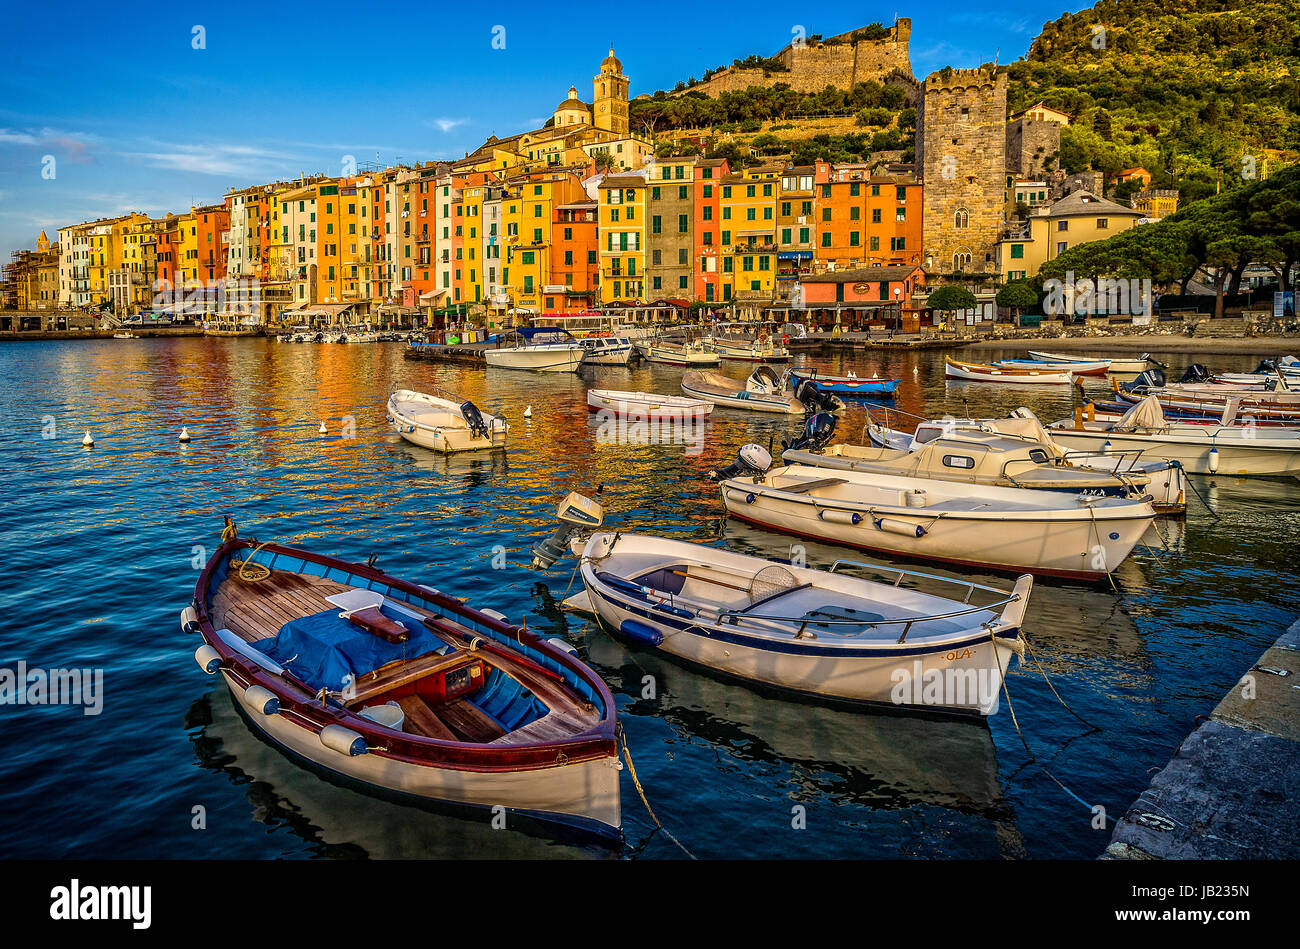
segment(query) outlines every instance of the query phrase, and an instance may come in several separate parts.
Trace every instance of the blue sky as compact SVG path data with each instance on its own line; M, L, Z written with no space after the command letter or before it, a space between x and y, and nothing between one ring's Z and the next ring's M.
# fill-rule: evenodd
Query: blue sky
M573 84L589 101L592 78L612 41L631 81L631 95L651 92L751 53L772 54L788 42L796 26L826 36L897 16L912 17L911 55L914 73L1020 58L1043 24L1066 9L1029 0L1007 0L997 11L979 12L952 0L898 7L824 0L808 4L751 0L741 7L706 3L661 15L659 4L613 5L480 4L457 10L425 0L371 5L324 0L311 4L235 2L136 6L29 3L8 6L0 57L0 256L33 244L42 227L54 241L58 226L135 209L156 214L219 201L228 188L318 172L340 174L345 157L384 163L458 157L492 134L504 135L540 125ZM493 49L494 28L504 27L505 49ZM194 49L194 27L203 27L204 49ZM685 9L700 12L688 30Z

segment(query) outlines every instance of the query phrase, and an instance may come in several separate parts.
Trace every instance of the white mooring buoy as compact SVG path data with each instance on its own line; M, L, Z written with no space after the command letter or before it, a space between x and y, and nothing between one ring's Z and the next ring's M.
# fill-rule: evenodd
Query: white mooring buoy
M187 427L183 426L182 430L179 436L179 441L182 443L188 443L191 441L191 437L188 431Z
M531 405L528 405L525 410L523 414L523 418L531 418L532 412Z
M94 441L89 430L86 430L85 434L82 440L82 445L86 447L93 447Z
M318 430L320 434L327 434L327 429L324 421L322 421L320 425Z

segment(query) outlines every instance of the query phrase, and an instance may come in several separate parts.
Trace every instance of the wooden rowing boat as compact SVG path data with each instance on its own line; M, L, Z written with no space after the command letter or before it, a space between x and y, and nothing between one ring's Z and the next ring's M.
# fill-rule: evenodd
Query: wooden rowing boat
M624 418L666 420L708 417L715 407L711 401L674 395L602 389L590 389L587 393L588 411L593 412L605 412Z
M222 675L241 714L255 731L294 760L330 778L403 803L495 809L604 838L621 838L619 764L613 698L599 677L564 648L508 622L497 612L471 608L455 597L384 574L372 566L351 563L298 548L238 538L229 522L221 545L200 574L191 606L182 612L182 628L203 638L194 658L206 673Z
M945 356L945 378L958 380L1026 384L1069 384L1073 382L1073 375L1069 372L1051 372L1042 370L1003 368L991 365L961 362Z

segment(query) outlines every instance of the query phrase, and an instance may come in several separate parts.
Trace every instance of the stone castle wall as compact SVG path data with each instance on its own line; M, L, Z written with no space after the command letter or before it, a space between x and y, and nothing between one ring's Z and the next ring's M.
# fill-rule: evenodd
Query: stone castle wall
M857 83L872 80L883 83L888 75L896 71L911 76L909 51L910 19L898 19L885 39L852 41L850 32L815 43L787 46L774 56L786 66L786 71L765 72L761 69L744 69L728 68L706 81L692 86L689 91L699 91L713 97L725 92L742 91L750 86L772 87L783 83L800 92L821 92L827 85L848 91Z
M1007 126L1007 150L1008 166L1017 170L1024 176L1035 177L1046 173L1045 161L1053 158L1053 168L1060 151L1060 125L1055 122L1021 117Z
M1004 225L1006 205L1007 151L1007 76L985 69L946 70L930 75L923 84L917 110L916 164L923 184L923 256L928 270L941 273L995 271L994 254Z

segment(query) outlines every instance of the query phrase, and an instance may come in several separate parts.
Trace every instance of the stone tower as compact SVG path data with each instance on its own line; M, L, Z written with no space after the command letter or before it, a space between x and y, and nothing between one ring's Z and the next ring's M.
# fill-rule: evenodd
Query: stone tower
M594 78L593 115L595 127L611 132L620 137L627 137L630 128L629 113L628 80L622 73L621 63L615 56L612 47L607 57L602 61L599 74Z
M926 78L917 107L916 165L923 184L923 259L927 270L938 273L994 271L994 253L1004 225L1007 195L1007 76L985 68L968 70L945 69Z

